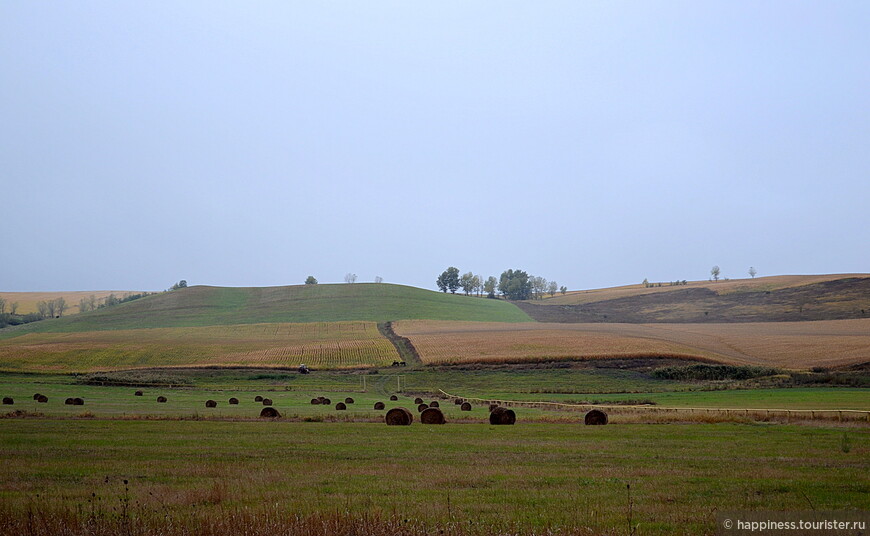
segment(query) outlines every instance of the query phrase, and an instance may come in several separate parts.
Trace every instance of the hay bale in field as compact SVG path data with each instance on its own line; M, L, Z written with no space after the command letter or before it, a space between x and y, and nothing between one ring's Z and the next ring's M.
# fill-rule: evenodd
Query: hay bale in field
M79 406L84 405L84 401L82 398L76 397L77 398L73 398L73 405L75 405Z
M167 402L167 398L164 396L158 396L157 398L157 402L160 403L165 403Z
M281 415L275 408L271 407L264 407L260 413L260 418L279 418Z
M374 409L377 410L381 410L385 409L385 404L382 402L376 402L374 405Z
M238 398L233 397L228 400L230 405L238 405L239 403L239 402Z
M499 407L497 404L490 404L489 407L489 412L491 412L495 409Z
M607 414L603 411L596 409L594 409L585 414L584 421L585 425L606 425L608 422L608 418Z
M310 402L311 405L320 405L321 403L321 399L319 398L312 398Z
M142 396L144 395L143 391L139 390L137 390L136 392L135 390L134 396Z
M445 424L446 422L445 418L443 414L439 408L435 407L429 407L422 412L420 416L421 422L424 424Z
M331 400L328 398L324 398L321 400L321 404L324 405L331 405Z
M206 408L214 408L217 406L217 402L213 400L207 400L205 404Z
M44 395L39 395L39 397L35 400L39 403L47 403L48 401L48 397Z
M459 398L455 398L454 400L454 404L456 405L460 405L464 402L463 399Z
M513 425L516 421L516 416L513 410L501 407L496 407L490 414L490 425Z
M346 404L342 402L338 402L335 406L335 410L340 411L346 410L347 409Z
M429 404L430 408L431 407L437 408L441 406L440 405L438 401L431 401Z
M418 397L414 399L414 404L422 404L423 402L422 398Z
M263 398L262 403L265 406L270 406L274 403L273 402L271 399L267 398Z
M263 401L263 397L259 395L257 395L254 399L255 402L261 402Z
M390 397L390 401L398 401L398 396L396 395L391 395Z
M429 407L427 404L423 403L422 403L417 406L418 412L422 412L423 411Z
M467 402L463 402L460 407L461 411L470 411L473 409L472 408L471 404Z
M5 405L12 405L15 403L14 402L13 398L9 397L4 397L2 400L2 404Z
M73 398L69 397L71 398L67 398L64 403L66 404L64 405L72 405L73 403Z
M42 395L39 393L35 393L33 396L33 400L38 400Z
M352 404L354 403L354 399L350 397L348 397L345 399L345 403L348 404Z
M413 421L413 414L408 409L400 407L393 408L388 411L385 416L385 421L387 425L410 425Z

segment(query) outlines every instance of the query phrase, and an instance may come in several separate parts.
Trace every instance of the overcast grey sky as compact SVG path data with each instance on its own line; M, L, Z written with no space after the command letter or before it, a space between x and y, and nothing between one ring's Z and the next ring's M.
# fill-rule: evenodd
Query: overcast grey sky
M299 284L311 273L322 282L341 282L345 273L435 289L434 278L449 265L489 276L517 267L577 289L657 280L706 279L715 263L726 277L744 277L751 264L762 274L870 272L870 3L864 1L751 1L347 2L44 2L8 0L0 3L0 182L3 230L0 248L0 290L162 289L183 278L194 284L245 286Z

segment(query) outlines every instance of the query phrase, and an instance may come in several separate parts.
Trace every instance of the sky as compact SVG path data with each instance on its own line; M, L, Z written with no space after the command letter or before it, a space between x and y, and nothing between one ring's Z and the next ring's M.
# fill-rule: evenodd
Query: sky
M721 266L722 277L742 278L753 265L760 275L870 272L870 3L863 1L470 1L42 2L11 0L0 3L0 290L161 290L184 278L192 285L257 286L299 284L312 274L322 283L343 281L345 274L434 289L436 277L450 265L488 277L514 267L576 289L655 281L708 279L712 265Z

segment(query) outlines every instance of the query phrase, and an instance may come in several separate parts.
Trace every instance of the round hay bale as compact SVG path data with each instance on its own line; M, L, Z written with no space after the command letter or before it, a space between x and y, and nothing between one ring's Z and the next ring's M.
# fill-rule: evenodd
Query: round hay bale
M136 392L135 390L134 396L142 396L144 395L143 391L139 390L137 390Z
M471 404L467 402L463 402L460 407L461 411L470 411L473 409L472 408Z
M385 404L382 402L376 402L374 405L374 409L377 410L381 410L385 409Z
M263 397L259 395L257 395L254 399L255 402L261 402L263 401Z
M265 418L278 418L282 415L273 407L264 407L260 413L260 417Z
M418 412L422 412L423 411L429 407L427 404L423 403L422 403L417 406Z
M39 403L47 403L48 401L48 397L44 395L40 395L38 396L40 397L35 400Z
M324 405L331 405L331 400L328 398L324 398L321 400L321 404Z
M75 405L79 406L84 405L84 401L82 398L76 397L77 398L73 398L73 405Z
M438 401L431 401L429 404L430 408L431 407L437 408L441 406L440 405Z
M160 403L165 403L167 402L167 398L164 396L158 396L157 398L157 402Z
M15 403L14 402L13 398L9 397L4 397L2 400L2 404L5 405L12 405Z
M238 405L239 403L239 402L238 398L233 397L228 400L230 405Z
M262 403L265 406L270 406L274 403L273 402L271 399L267 398L263 398Z
M217 406L217 402L213 400L207 400L205 404L205 407L208 408L214 408Z
M417 397L414 401L415 404L420 404L424 403L422 399L423 398Z
M321 400L318 398L312 398L310 402L311 405L319 405L321 404Z
M489 412L491 412L495 409L499 407L497 404L490 404L489 407Z
M347 409L346 404L342 402L338 402L335 406L335 410L340 411L346 410Z
M352 404L354 403L354 399L350 397L348 397L345 399L345 403L348 404Z
M38 400L42 395L39 393L35 393L33 396L33 400Z
M396 395L391 395L390 397L390 401L398 401L398 396Z
M67 398L64 403L66 404L64 405L72 405L73 403L73 398Z
M507 409L508 408L496 407L490 414L490 425L513 425L516 421L516 416L513 410Z
M385 421L387 425L410 425L413 421L413 414L408 409L401 407L397 407L389 410L385 416Z
M596 409L594 409L585 414L584 421L585 425L606 425L608 422L608 418L607 414L603 411Z
M463 399L459 398L455 398L454 400L454 404L456 405L460 405L463 403Z
M423 411L420 415L420 419L423 424L445 424L446 422L445 418L443 414L439 408L435 407L429 407Z

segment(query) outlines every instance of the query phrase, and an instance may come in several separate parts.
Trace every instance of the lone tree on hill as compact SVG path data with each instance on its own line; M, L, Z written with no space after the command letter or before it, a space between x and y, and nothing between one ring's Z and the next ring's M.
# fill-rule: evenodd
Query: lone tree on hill
M555 281L550 281L549 285L548 286L548 292L552 298L555 295L559 288L557 282Z
M750 267L748 272L751 277L753 278L757 275L757 271L754 267Z
M352 273L347 273L344 278L345 283L351 284L355 283L357 279L357 275Z
M566 286L561 286L560 289L561 294L564 295L566 294L567 290L568 290Z
M720 268L718 265L714 265L716 266L713 266L710 272L712 276L714 281L718 281L720 273Z
M187 288L188 284L186 280L182 280L172 285L171 290L177 290L183 288Z
M304 285L314 285L318 284L318 280L313 276L309 275L306 279L304 283L306 284Z
M460 286L460 277L458 268L454 267L449 267L437 278L436 283L441 291L446 293L449 289L450 293L455 293Z

